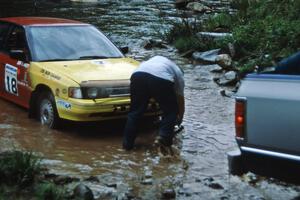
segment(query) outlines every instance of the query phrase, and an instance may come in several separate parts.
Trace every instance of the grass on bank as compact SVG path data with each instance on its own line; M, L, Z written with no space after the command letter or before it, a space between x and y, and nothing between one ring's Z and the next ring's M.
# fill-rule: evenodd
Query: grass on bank
M4 152L0 154L0 200L15 199L31 199L33 198L39 200L61 200L66 199L66 193L63 187L59 187L53 183L44 181L40 178L44 172L41 163L41 159L35 155L31 152L11 151L13 152Z
M209 50L213 48L219 48L226 49L228 44L231 43L235 46L236 52L234 59L234 67L245 73L252 71L254 66L257 65L264 67L271 66L280 60L300 50L300 1L294 0L270 0L266 1L252 0L232 0L232 6L238 11L232 15L225 13L221 13L213 16L201 22L191 21L184 19L180 22L173 24L173 28L164 35L168 41L174 44L177 49L182 52L192 49L202 51ZM222 32L227 31L232 33L234 37L228 37L217 41L211 39L201 38L195 34L201 31L216 32Z
M2 153L0 157L0 181L1 185L5 184L6 185L13 185L17 186L21 188L25 187L34 183L35 179L35 177L39 175L41 171L40 159L34 155L33 154L32 152L25 152L16 151L12 152Z

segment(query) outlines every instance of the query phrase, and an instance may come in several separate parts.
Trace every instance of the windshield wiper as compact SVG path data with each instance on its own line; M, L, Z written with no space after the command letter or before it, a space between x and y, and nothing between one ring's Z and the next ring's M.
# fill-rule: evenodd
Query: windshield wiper
M71 61L71 59L48 59L46 60L41 60L38 62L48 62L61 61Z
M119 56L83 56L79 57L79 60L92 59L102 59L117 58L122 58Z
M91 59L106 59L110 57L104 56L82 56L78 58L80 59L78 60Z

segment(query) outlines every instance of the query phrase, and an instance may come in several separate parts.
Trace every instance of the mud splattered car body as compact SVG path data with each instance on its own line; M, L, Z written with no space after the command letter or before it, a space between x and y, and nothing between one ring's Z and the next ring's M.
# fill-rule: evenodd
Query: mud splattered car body
M30 116L36 116L40 119L41 123L53 128L57 126L60 119L65 119L75 121L94 121L125 117L129 109L129 78L134 69L138 66L138 62L129 58L125 58L121 52L98 30L94 26L76 21L63 19L51 18L29 17L17 17L15 18L4 18L0 19L0 96L19 105L28 109ZM149 111L153 113L157 110L155 102L149 106Z

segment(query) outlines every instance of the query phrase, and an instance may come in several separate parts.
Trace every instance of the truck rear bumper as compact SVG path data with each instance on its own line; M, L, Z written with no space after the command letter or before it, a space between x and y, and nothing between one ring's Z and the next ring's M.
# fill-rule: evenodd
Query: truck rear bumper
M300 162L300 156L284 153L272 151L266 150L255 148L243 146L239 147L241 148L242 152L247 152L255 154L269 156L271 157L284 159L297 161Z
M228 161L228 165L230 174L235 175L241 175L250 171L251 172L264 176L277 178L282 180L291 182L300 183L300 173L299 175L300 163L299 156L289 154L281 153L259 149L242 146L241 145L240 149L233 151L227 153Z

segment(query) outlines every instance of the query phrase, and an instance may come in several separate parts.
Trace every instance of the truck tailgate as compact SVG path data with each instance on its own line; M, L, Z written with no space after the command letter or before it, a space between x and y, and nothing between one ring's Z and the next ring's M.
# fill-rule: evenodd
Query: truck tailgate
M246 122L246 134L245 143L250 146L254 146L259 148L282 151L290 153L300 152L300 76L278 75L252 75L244 79L236 96L242 97L246 97L247 101Z

